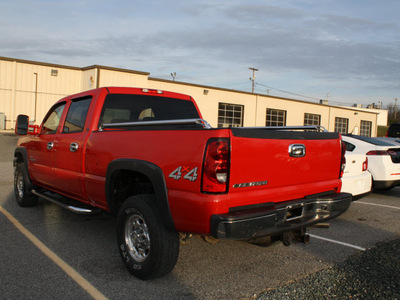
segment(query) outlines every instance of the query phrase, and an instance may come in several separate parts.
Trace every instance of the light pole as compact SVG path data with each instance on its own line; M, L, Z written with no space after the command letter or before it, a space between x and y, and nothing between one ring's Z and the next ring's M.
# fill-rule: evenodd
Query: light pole
M35 106L34 117L34 121L36 124L37 110L37 97L38 81L38 73L35 72L34 74L36 78L35 89Z

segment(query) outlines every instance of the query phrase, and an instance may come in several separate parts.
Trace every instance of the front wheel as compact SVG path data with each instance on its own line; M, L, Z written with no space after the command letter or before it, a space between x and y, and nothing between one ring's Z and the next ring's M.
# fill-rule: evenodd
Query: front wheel
M22 164L18 163L15 169L14 176L14 192L16 200L19 206L23 207L27 207L36 206L38 201L38 196L32 194L29 185L29 176L27 171Z
M172 232L166 229L162 221L153 195L136 195L128 198L123 204L118 214L117 227L117 238L120 253L126 267L133 275L141 279L154 279L165 275L171 272L177 262L179 251L179 236L178 232Z

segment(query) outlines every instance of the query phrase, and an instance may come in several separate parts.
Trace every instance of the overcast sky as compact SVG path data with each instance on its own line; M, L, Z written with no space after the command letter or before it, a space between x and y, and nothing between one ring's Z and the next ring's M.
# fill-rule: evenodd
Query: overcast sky
M44 1L0 0L0 56L82 67L96 64L149 72L151 77L172 79L170 72L176 72L176 81L247 91L251 91L251 66L260 70L256 74L256 92L292 98L315 102L328 97L331 104L372 103L382 101L384 106L394 102L394 97L400 97L400 0L341 0L261 1L231 0L227 1L175 0L116 1L94 0Z

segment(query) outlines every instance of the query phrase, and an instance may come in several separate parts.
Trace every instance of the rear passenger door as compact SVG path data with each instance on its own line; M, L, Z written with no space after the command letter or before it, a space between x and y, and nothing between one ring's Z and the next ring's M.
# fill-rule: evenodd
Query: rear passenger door
M83 98L72 99L68 104L65 121L61 129L54 142L53 161L54 185L58 191L69 196L83 200L85 196L83 181L84 171L84 148L88 130L85 124L92 99L91 95Z

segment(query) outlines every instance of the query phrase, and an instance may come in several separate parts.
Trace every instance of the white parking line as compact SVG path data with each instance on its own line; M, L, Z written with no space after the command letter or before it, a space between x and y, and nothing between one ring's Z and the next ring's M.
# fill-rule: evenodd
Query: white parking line
M398 207L386 205L377 204L364 202L360 201L355 201L352 203L356 203L369 205L383 207L387 208L396 209L400 210L400 207Z
M81 275L74 269L70 266L47 247L37 238L29 231L16 219L6 210L0 205L0 212L8 218L8 220L44 254L51 260L61 268L65 273L79 285L92 297L97 300L107 300L107 298Z
M365 248L358 246L347 243L342 242L330 239L323 237L318 236L313 234L309 234L310 236L311 237L326 241L338 244L352 248L363 251L366 251L366 248Z

